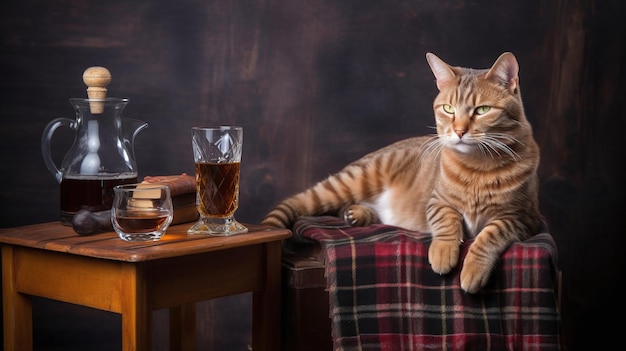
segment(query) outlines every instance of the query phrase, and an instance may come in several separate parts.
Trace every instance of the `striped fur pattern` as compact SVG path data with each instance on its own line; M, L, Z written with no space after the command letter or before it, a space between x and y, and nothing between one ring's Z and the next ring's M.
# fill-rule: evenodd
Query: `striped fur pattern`
M532 129L526 118L520 93L517 58L509 52L502 54L489 69L479 70L450 66L432 53L425 55L435 78L439 92L433 103L437 134L417 137L400 141L365 156L308 189L284 200L266 215L263 224L287 228L300 216L339 214L349 225L358 226L381 223L433 234L429 251L429 261L433 270L441 274L447 274L458 264L461 244L465 236L475 237L462 266L460 279L462 290L473 293L484 287L501 254L514 242L522 240L537 232L541 224L538 202L538 179L539 149L532 135Z

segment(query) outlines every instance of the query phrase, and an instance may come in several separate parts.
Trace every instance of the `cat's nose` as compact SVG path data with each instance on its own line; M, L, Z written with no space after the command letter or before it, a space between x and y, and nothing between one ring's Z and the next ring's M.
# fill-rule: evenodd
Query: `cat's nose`
M462 138L464 134L466 134L467 131L463 129L455 129L454 131L460 139L461 138Z

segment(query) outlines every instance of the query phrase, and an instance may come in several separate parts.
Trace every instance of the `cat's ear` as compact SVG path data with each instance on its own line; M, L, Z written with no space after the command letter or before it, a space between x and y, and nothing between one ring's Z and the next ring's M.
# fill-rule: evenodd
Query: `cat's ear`
M426 56L427 61L436 79L436 83L439 90L441 91L445 86L455 82L455 74L448 64L435 55L429 52Z
M486 75L487 79L493 77L499 81L502 85L506 86L511 93L515 93L518 86L519 78L518 74L519 72L519 65L514 55L509 52L505 52L498 58Z

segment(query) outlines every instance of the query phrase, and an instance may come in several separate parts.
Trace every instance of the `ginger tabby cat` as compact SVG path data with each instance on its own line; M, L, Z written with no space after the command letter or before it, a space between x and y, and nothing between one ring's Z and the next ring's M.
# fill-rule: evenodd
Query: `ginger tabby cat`
M341 215L352 227L380 223L433 234L428 256L432 269L439 274L447 274L458 264L461 244L464 237L475 237L464 260L460 274L461 288L473 294L485 286L501 254L514 242L526 239L538 231L542 221L538 204L538 179L539 149L532 135L532 128L526 118L521 97L518 74L519 66L514 54L502 53L490 69L480 70L450 66L432 53L427 53L426 58L435 78L439 92L433 103L437 134L406 139L370 153L310 188L284 200L268 213L262 223L288 229L298 217L333 213Z

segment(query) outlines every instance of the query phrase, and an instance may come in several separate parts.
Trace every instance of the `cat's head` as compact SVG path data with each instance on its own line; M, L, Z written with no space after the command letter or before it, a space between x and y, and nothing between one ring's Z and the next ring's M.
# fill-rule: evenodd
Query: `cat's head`
M474 69L450 66L434 54L427 53L426 58L435 77L439 92L433 104L439 141L444 146L465 154L476 152L492 156L505 155L513 156L512 151L532 134L530 126L525 117L519 86L519 65L513 53L506 52L501 55L489 69Z

